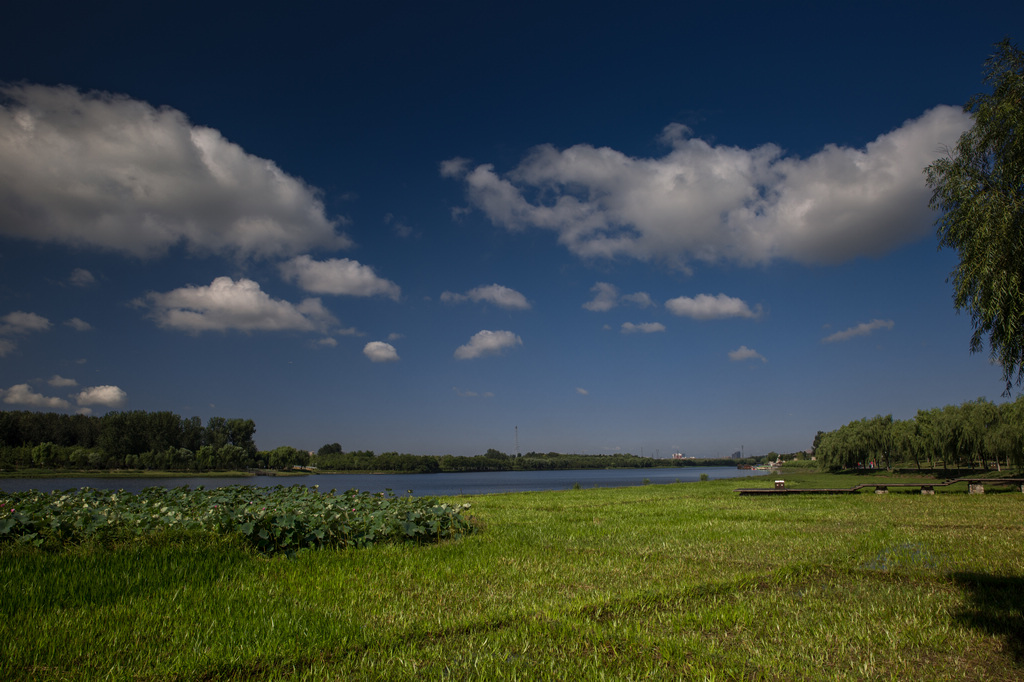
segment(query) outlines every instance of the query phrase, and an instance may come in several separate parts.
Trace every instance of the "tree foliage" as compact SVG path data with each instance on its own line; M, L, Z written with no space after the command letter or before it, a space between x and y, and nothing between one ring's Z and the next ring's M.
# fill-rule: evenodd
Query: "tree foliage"
M154 412L136 411L112 411L101 417L48 412L0 411L0 467L38 467L92 469L130 468L135 469L192 470L262 468L287 468L308 463L308 453L290 448L272 453L259 453L253 440L256 426L252 419L212 417L204 428L199 417L184 418L167 411Z
M970 343L971 352L981 351L987 334L992 359L1001 365L1007 393L1024 379L1024 53L1005 38L986 62L984 81L993 91L973 96L963 108L972 115L973 126L962 134L954 148L926 168L928 186L933 190L930 206L942 212L936 222L940 246L957 250L960 261L951 274L956 309L969 311L974 331Z
M1015 401L996 405L982 398L960 404L918 411L916 417L906 420L893 420L891 415L853 421L821 436L814 454L823 469L835 470L857 468L892 468L899 465L911 465L917 468L963 468L1024 467L1024 395Z

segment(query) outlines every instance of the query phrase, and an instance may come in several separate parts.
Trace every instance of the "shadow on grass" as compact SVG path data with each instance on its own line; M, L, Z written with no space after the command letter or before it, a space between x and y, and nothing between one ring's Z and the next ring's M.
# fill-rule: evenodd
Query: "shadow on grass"
M999 576L976 573L954 573L952 577L956 583L967 591L970 601L964 609L953 614L955 621L988 634L1003 638L1006 651L1018 665L1024 666L1024 578Z

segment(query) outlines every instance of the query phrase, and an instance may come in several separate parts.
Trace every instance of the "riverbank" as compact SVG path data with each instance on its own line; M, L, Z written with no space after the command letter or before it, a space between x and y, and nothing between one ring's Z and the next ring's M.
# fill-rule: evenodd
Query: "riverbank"
M182 679L649 679L1016 680L1022 677L1024 570L1021 493L750 498L734 495L735 479L690 483L457 497L469 504L479 532L461 540L426 546L379 546L363 550L303 552L290 559L266 559L231 541L182 535L109 549L90 547L55 556L10 546L0 549L0 677L37 680L119 678ZM818 485L817 475L788 474L787 485ZM836 486L864 480L851 476L832 479ZM771 477L747 479L750 485L772 485Z
M157 479L178 478L231 478L265 476L301 476L308 475L308 471L284 471L262 470L257 472L237 470L211 471L175 471L132 469L106 470L86 469L64 469L25 468L10 470L0 470L0 479L5 478L21 479L26 478L52 479L59 478L91 478L124 479L147 478Z
M587 469L579 470L431 473L356 473L352 474L306 473L287 479L272 476L170 477L145 477L95 478L82 476L71 478L0 478L0 491L15 492L33 489L47 491L83 487L136 493L151 486L174 487L184 486L212 488L233 485L271 486L288 485L318 486L323 490L345 490L354 489L372 492L396 491L424 496L500 493L599 487L619 487L674 482L697 481L704 475L711 479L748 477L761 472L739 470L733 467L690 467L683 470L667 469Z

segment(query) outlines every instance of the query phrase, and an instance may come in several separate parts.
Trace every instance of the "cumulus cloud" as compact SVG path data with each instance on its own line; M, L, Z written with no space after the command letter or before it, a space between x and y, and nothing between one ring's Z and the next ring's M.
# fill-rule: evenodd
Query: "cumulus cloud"
M327 219L318 191L284 172L271 161L250 155L212 128L191 125L184 113L168 107L158 108L126 96L99 92L84 93L68 86L0 85L0 235L111 250L142 257L159 256L179 242L196 252L265 257L296 254L315 247L344 248L351 242L335 231L339 221Z
M442 302L451 303L458 303L467 301L480 302L488 302L503 308L518 310L527 310L532 307L523 294L510 288L497 284L492 285L476 287L465 294L460 294L448 291L443 292L440 298Z
M762 310L760 305L753 309L745 302L738 298L730 297L722 293L715 296L700 294L692 298L683 296L666 301L665 306L672 314L689 317L700 320L718 319L731 317L756 318L761 315Z
M664 325L658 322L637 324L626 322L621 325L621 333L649 333L662 332L666 329Z
M606 312L624 302L644 308L655 305L650 296L645 292L638 292L631 294L620 295L617 287L611 283L603 282L598 282L589 290L594 294L594 298L582 305L584 309L596 312Z
M35 332L48 330L51 326L51 322L46 318L34 313L19 311L14 311L0 318L0 334L10 335L11 334L24 334Z
M620 297L621 301L635 305L642 308L653 306L655 304L647 292L637 292L632 294L625 294Z
M397 301L401 293L400 287L392 281L378 277L372 268L346 258L317 261L306 255L301 255L279 265L280 274L287 281L296 283L305 290L312 293L358 296L365 297L379 295L387 296Z
M92 329L92 325L84 321L79 318L75 317L68 320L63 324L71 327L77 331L88 331Z
M3 395L3 402L7 404L16 405L23 405L32 407L56 409L63 409L70 406L67 400L56 397L47 397L33 391L28 384L16 384L5 391L0 390Z
M728 353L729 359L735 362L756 359L766 363L766 358L755 350L749 348L742 344L739 348Z
M455 157L455 158L441 162L440 167L440 172L442 177L455 178L459 177L465 174L470 164L470 160L462 157Z
M150 292L139 304L151 308L151 316L162 327L177 329L196 334L205 331L226 331L232 329L243 331L274 331L283 330L320 331L337 322L322 304L319 298L309 298L296 305L286 301L272 298L260 289L259 283L243 278L236 282L229 277L218 277L208 286L187 286L164 293Z
M471 167L463 158L442 163L442 175L463 180L469 202L493 222L513 230L535 227L553 230L562 244L581 257L599 258L630 257L644 260L662 257L684 267L693 260L711 263L728 261L751 265L785 258L803 263L832 263L885 252L931 233L933 220L922 168L931 163L944 146L952 146L971 121L959 107L938 106L858 149L830 144L806 159L785 156L782 149L769 143L753 149L711 144L693 137L687 127L672 123L661 136L671 151L659 158L634 158L610 148L580 144L561 151L549 144L534 148L516 168L502 175L490 163Z
M365 345L363 351L364 355L372 361L376 363L397 361L400 359L394 346L388 343L380 341L372 341Z
M80 287L86 287L95 283L95 278L90 271L82 268L75 268L72 272L69 278L69 281L72 285Z
M56 374L48 380L48 384L55 387L70 387L78 385L76 380L60 376Z
M498 354L509 348L522 344L521 338L510 331L498 331L482 330L472 336L468 343L457 348L453 356L458 359L471 359L491 354Z
M605 312L615 307L618 303L618 292L617 287L609 283L603 282L598 282L591 288L594 298L582 305L584 309L596 312Z
M85 406L100 405L108 407L116 407L121 405L126 400L127 396L126 392L117 386L107 385L88 387L75 396L76 403L80 406Z
M855 326L832 334L822 339L822 342L829 343L847 340L854 337L867 335L878 329L892 329L894 326L894 320L889 320L874 319L866 323L861 323Z
M37 314L21 311L14 311L0 318L0 357L4 357L15 350L17 346L15 342L3 336L21 335L48 330L51 326L51 322L46 318Z

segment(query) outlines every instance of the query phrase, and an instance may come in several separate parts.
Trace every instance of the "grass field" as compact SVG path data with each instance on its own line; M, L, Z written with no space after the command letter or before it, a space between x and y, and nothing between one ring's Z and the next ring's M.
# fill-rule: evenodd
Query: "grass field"
M77 679L186 680L284 679L577 680L819 680L1018 680L1024 677L1024 494L1008 491L980 496L942 490L932 497L910 492L832 496L738 497L732 488L771 483L767 478L468 497L479 531L468 537L436 545L389 545L356 550L322 550L269 559L230 539L182 534L165 535L113 548L86 547L54 554L13 546L0 549L0 679ZM847 487L865 479L786 471L787 485Z

